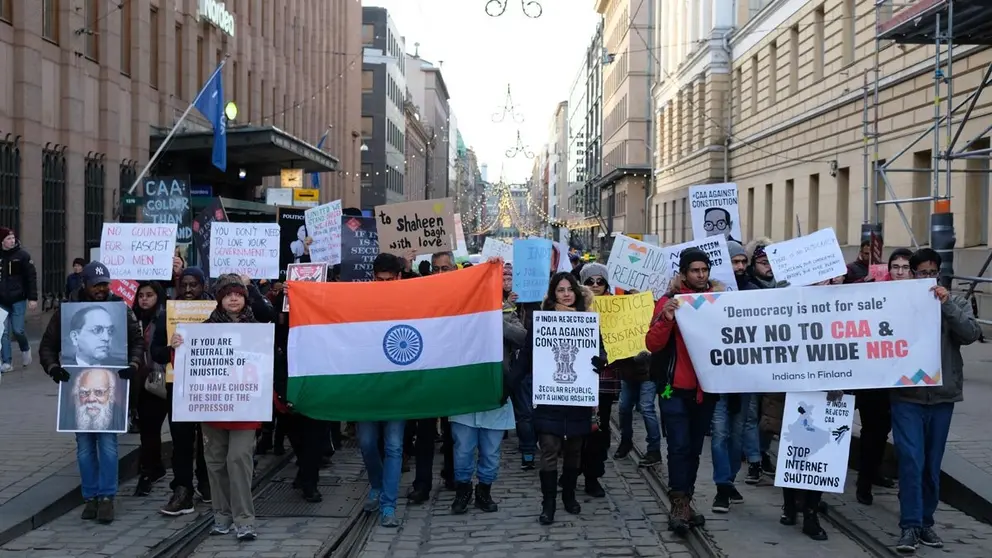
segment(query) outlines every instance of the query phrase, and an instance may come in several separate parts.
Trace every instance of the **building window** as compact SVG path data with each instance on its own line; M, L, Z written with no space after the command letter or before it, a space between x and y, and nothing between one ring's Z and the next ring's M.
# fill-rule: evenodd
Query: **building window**
M778 46L776 42L772 42L769 46L768 73L768 91L769 109L777 102L778 78Z
M66 167L65 146L45 147L42 153L42 289L44 296L61 298L66 272Z
M789 73L789 91L790 95L797 94L799 87L799 67L800 35L799 26L796 25L791 28L790 33Z
M749 187L747 194L747 231L746 238L754 238L755 234L754 219L755 197L755 187Z
M795 191L794 184L794 180L790 179L785 182L785 208L784 239L789 239L794 236L795 230L793 225L798 216L794 211L794 195Z
M679 242L686 242L690 235L690 225L687 198L682 198L681 203L681 222L682 226L681 231L681 237Z
M159 39L161 31L159 23L159 11L153 7L150 11L150 19L149 42L151 66L149 69L149 83L152 88L158 89L159 85L160 62Z
M180 23L175 25L175 37L174 41L175 55L175 88L174 95L181 100L183 97L184 82L183 77L184 72L183 49L184 42L183 33L183 27Z
M772 212L773 204L773 184L765 184L764 209L764 222L763 235L771 238L773 225L773 216Z
M856 34L856 13L855 0L843 0L841 19L842 19L842 57L843 65L848 65L854 62L854 58Z
M820 193L819 174L812 174L809 178L809 189L808 212L807 224L808 234L819 230L819 199Z
M204 42L202 37L197 37L196 63L197 67L197 88L202 87L205 82L205 78L206 78L204 65L205 61Z
M362 75L362 93L373 93L374 76L373 71L369 70L363 70Z
M371 116L362 116L361 125L361 131L363 139L373 139L374 123L374 118Z
M136 222L137 216L137 204L124 204L122 194L131 188L137 178L137 171L135 161L126 161L119 164L119 183L117 201L122 205L114 209L115 217L119 218L119 222L132 223Z
M733 85L734 95L733 103L736 115L738 119L743 119L744 116L743 111L744 107L743 98L743 69L739 66L735 72Z
M751 59L750 75L751 103L751 115L756 116L758 109L758 71L759 73L758 64L758 56L754 55Z
M84 56L93 61L99 62L99 38L100 8L101 4L100 0L84 0L84 20L85 24L84 33Z
M374 24L363 24L362 29L362 40L364 46L370 46L374 44L375 34Z
M850 189L850 168L846 167L838 170L836 181L837 191L835 212L837 220L835 231L839 244L843 246L848 244L849 236L849 219L850 209L849 205Z
M247 86L248 86L246 107L245 116L245 120L250 122L253 118L252 113L254 102L253 72L250 69L247 73Z
M361 188L372 188L372 164L361 164Z
M240 82L239 66L237 61L233 61L231 65L232 69L232 93L229 98L237 104L241 104L241 100L239 96L239 80Z
M8 23L12 23L12 6L13 0L0 0L0 20Z
M21 156L19 148L19 141L16 137L12 139L8 135L0 144L0 221L16 231L20 231L20 186Z
M814 21L813 28L814 32L813 57L813 79L817 81L824 77L825 55L825 14L823 6L819 6L814 12Z
M42 34L43 38L52 42L58 44L59 40L58 28L59 26L59 0L42 0ZM8 2L13 0L4 0Z
M698 148L703 150L709 140L707 132L706 121L707 91L705 79L700 81L698 89L698 97L697 102L699 106L696 111L697 119L697 126Z
M122 74L130 76L131 72L131 56L132 36L131 7L130 2L122 2L120 6L121 29L120 64L120 70Z
M84 244L85 254L89 254L91 248L99 247L104 220L105 178L104 155L97 154L89 156L85 159L84 174Z

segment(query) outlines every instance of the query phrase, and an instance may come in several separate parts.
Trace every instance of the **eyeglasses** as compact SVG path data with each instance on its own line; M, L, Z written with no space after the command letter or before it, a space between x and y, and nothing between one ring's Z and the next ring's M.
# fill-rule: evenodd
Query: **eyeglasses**
M606 285L606 281L602 279L589 279L584 282L585 287L586 286L604 286Z
M111 336L115 335L116 330L115 326L106 326L99 325L90 327L83 329L88 333L98 336L106 335Z
M111 391L108 389L80 389L77 394L82 398L87 398L92 395L98 398L103 398Z
M914 272L915 276L919 278L935 278L939 276L939 270L930 270L928 271L918 270Z
M704 230L708 231L712 231L715 229L724 230L728 227L728 223L725 219L721 219L716 221L704 221Z

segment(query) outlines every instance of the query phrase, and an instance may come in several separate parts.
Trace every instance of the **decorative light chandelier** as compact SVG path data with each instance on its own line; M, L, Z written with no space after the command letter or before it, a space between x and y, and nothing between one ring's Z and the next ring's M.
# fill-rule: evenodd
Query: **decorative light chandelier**
M525 16L532 19L538 19L543 13L543 7L537 0L520 0L521 5L521 9ZM486 13L491 17L501 17L505 12L510 0L488 0L485 6Z
M518 112L513 103L510 85L508 83L504 106L501 113L494 112L492 116L492 122L497 123L502 123L505 119L507 115L510 115L513 121L517 123L524 123L524 115Z
M516 146L506 150L505 156L508 158L513 158L518 154L523 154L528 159L534 159L534 153L527 148L522 141L521 133L519 129L517 132Z

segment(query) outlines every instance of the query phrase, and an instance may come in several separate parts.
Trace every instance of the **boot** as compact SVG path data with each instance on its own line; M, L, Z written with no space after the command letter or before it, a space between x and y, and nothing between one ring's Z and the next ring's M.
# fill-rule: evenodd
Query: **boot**
M803 513L804 517L803 521L802 532L815 541L824 541L828 538L826 533L822 528L818 519L818 513L816 508L806 508Z
M571 514L576 515L581 512L581 507L576 498L576 492L577 480L580 473L579 469L568 468L564 468L561 476L562 496L562 501L564 509Z
M780 524L787 526L794 526L797 522L797 510L795 493L795 489L783 488L783 500L782 513L780 517Z
M689 532L690 526L690 515L689 498L685 493L678 491L673 491L669 494L672 506L668 522L669 530L681 536L685 536Z
M551 525L554 521L556 508L557 492L557 471L540 471L540 477L543 500L542 501L542 511L539 520L540 524L545 525Z
M595 477L586 475L585 480L585 493L590 496L597 498L602 498L606 496L606 493L599 480Z
M472 483L456 483L456 493L455 498L451 506L452 513L458 515L466 513L469 505L472 499Z
M476 486L475 493L475 507L485 512L490 513L498 511L498 505L493 500L491 496L491 485L481 483Z
M705 516L694 509L693 504L693 493L689 493L687 497L687 501L686 503L688 520L690 527L703 527L705 524Z

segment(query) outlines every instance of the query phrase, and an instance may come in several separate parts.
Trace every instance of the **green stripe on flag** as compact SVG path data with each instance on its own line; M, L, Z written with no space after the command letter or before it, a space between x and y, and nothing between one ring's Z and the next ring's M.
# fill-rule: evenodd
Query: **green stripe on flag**
M332 421L382 421L442 417L491 410L503 405L503 376L502 361L439 369L369 374L290 377L288 381L287 399L293 406L294 411L314 419Z

